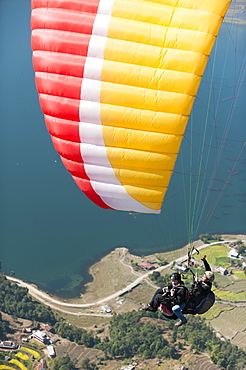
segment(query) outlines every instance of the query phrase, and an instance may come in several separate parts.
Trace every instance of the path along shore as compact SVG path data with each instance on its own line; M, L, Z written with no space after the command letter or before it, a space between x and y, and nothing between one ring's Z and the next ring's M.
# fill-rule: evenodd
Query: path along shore
M139 277L133 282L128 285L124 288L104 298L92 303L78 304L63 302L53 298L46 293L40 290L36 287L21 280L14 277L6 276L7 279L14 282L23 287L27 288L30 295L37 300L53 309L60 311L64 313L79 316L84 315L93 316L110 317L112 314L105 314L85 313L69 311L65 310L58 306L63 306L73 308L91 308L91 307L104 304L109 301L118 297L134 288L137 285L144 279L153 273L153 271L149 271ZM204 244L195 248L200 250L210 245L222 244L226 243L230 243L238 241L240 239L235 239L233 240L227 240L219 241L212 243L208 244ZM156 268L155 271L161 272L165 269L170 268L173 262L166 265ZM174 261L178 263L181 262L187 258L187 255L183 255L185 256L179 257ZM196 253L196 251L193 252Z

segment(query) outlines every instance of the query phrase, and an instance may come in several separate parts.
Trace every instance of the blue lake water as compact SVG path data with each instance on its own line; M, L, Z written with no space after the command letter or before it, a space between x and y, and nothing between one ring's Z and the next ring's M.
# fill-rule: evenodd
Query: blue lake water
M127 213L101 209L93 204L81 193L62 164L52 145L44 123L35 88L30 45L30 2L26 0L1 0L0 5L0 116L1 120L0 133L0 203L0 257L3 271L8 274L13 270L17 277L36 284L45 290L61 296L72 296L78 293L89 278L87 272L89 266L116 247L125 246L138 255L176 249L195 239L202 233L246 233L246 152L244 144L246 136L246 96L245 53L246 27L224 22L198 94L163 208L161 215L131 215Z

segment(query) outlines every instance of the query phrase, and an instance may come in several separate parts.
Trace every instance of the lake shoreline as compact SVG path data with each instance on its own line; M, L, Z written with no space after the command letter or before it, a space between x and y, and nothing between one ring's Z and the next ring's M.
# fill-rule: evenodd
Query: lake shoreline
M104 261L111 258L113 264L118 265L122 259L122 255L119 251L125 250L126 257L128 261L133 261L133 263L141 263L141 261L148 261L160 257L165 259L166 258L169 263L187 254L189 246L189 244L175 250L164 252L156 252L152 254L144 255L139 256L131 253L130 249L124 246L120 246L116 247L109 252L103 255L98 259L92 262L88 268L87 273L90 278L88 281L84 281L80 283L77 290L79 293L73 296L67 297L58 294L54 291L52 292L48 289L46 289L39 284L28 281L25 282L35 286L39 290L58 300L62 300L68 302L76 302L80 301L82 297L90 296L93 295L93 289L97 290L96 286L100 284L100 290L104 291L106 289L107 281L109 277L107 279L107 272L103 270L105 269ZM245 239L245 235L239 234L222 234L221 237L223 240L232 241ZM201 246L205 244L200 240L196 240L193 244L196 249Z

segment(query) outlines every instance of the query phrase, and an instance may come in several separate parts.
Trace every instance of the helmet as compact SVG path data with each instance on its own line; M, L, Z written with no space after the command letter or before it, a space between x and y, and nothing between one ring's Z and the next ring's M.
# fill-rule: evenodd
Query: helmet
M207 278L210 282L213 282L214 278L214 275L212 271L205 271L205 274Z
M181 275L178 273L173 273L170 277L172 281L175 280L181 281Z

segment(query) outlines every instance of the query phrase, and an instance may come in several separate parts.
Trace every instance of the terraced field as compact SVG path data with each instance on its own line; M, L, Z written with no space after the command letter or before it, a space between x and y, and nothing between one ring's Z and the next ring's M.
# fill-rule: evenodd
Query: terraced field
M245 292L246 288L246 284L245 280L240 280L236 281L231 285L227 287L226 286L226 290L227 290L234 293Z
M202 355L203 356L199 356L199 358L197 358L189 364L189 369L200 370L219 370L220 368L212 362L208 356Z
M246 310L239 307L235 307L235 308L221 312L219 316L211 320L211 324L213 328L223 336L231 341L235 345L246 350Z
M92 362L96 362L99 358L104 356L104 354L102 351L90 348L88 348L82 345L79 345L73 342L71 342L67 340L62 340L60 344L56 346L56 353L57 357L60 357L68 355L72 360L76 360L77 364L80 364L83 359L87 358Z
M19 360L14 358L10 360L9 363L12 364L16 365L16 367L21 369L22 370L27 370L27 368L24 364L25 361L23 361L23 362Z
M213 291L215 295L217 298L229 301L246 301L246 297L245 292L241 291L236 293L231 292L228 290L219 290L215 288L214 287Z
M30 354L35 357L36 360L40 360L41 356L40 353L32 349L25 347L20 347L21 350L28 353L29 357L30 355Z
M227 310L231 310L234 308L230 306L225 307L224 305L217 304L215 303L213 307L207 312L203 315L204 318L208 320L211 320L217 317L223 312Z
M34 363L33 359L35 358L37 364L38 360L40 360L41 356L38 352L29 348L24 347L20 347L20 348L17 353L15 353L12 357L10 361L6 361L4 365L0 365L0 370L27 370L31 368Z

